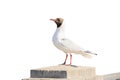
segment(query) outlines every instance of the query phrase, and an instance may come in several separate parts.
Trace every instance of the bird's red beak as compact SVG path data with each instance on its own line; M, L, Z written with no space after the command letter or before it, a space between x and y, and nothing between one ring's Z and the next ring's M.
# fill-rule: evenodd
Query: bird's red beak
M52 21L56 21L56 19L49 19Z

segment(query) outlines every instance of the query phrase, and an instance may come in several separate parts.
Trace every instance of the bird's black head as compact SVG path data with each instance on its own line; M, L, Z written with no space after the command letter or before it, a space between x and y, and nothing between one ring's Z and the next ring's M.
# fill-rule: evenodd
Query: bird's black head
M62 24L63 22L63 19L61 18L58 18L54 19L49 19L55 22L57 26L58 29Z

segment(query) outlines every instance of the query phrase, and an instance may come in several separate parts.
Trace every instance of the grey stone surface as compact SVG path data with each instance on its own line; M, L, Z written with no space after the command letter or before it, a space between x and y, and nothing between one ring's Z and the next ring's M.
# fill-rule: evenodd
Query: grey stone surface
M48 70L31 70L31 76L29 77L34 78L67 78L67 72L65 71L61 71L53 70L55 71L51 70L50 71Z
M24 79L21 80L68 80L68 79L56 78L28 78Z
M104 80L120 80L120 73L111 73L113 74L108 74L103 76L104 78Z

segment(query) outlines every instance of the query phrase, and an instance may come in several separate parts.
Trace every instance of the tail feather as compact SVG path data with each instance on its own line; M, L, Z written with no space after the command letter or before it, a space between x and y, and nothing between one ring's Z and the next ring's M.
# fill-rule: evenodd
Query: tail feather
M87 58L92 58L92 56L91 55L86 53L82 53L81 55Z
M94 55L98 55L95 53L93 53L89 51L79 51L78 54L80 54L85 57L87 58L91 58L92 57L91 54Z
M95 53L91 53L93 52L87 50L83 52L91 54L94 55L98 55Z
M91 55L83 51L78 51L80 52L76 52L79 54L83 56L84 57L89 58L93 57Z

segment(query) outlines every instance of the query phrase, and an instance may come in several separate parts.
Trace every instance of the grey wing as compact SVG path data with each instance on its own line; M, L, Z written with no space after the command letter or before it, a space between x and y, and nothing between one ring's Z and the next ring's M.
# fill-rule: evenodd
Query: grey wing
M66 39L62 39L61 41L62 47L63 45L65 49L66 48L67 51L68 49L68 52L81 54L83 56L89 58L91 58L91 55L88 54L98 55L95 53L93 53L87 50L85 50L77 45L77 44L74 43L70 40Z
M63 38L62 40L61 38L61 44L67 49L72 52L84 51L84 49L83 49L76 44L71 41L71 40Z

